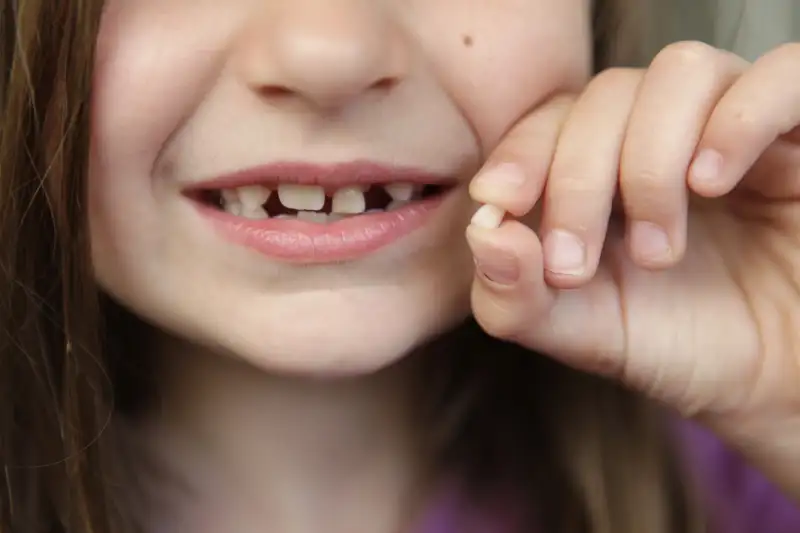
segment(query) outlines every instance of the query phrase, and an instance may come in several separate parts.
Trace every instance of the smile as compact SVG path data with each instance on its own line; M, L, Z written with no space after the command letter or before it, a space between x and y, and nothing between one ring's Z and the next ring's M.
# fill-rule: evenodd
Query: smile
M411 169L399 169L368 163L350 163L331 166L321 166L302 164L283 164L251 169L197 185L185 191L186 195L226 238L274 258L305 263L314 263L352 260L375 251L400 239L424 225L455 184L453 179Z

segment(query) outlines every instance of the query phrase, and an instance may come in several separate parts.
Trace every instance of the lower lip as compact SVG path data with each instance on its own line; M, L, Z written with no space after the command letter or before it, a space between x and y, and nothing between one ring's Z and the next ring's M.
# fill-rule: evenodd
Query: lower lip
M217 230L228 240L252 249L272 258L301 263L321 263L354 260L372 253L399 240L425 225L434 211L441 205L447 193L432 198L414 202L392 211L362 214L326 224L315 223L291 219L271 219L251 220L227 213L201 203L197 204L202 214L210 220Z

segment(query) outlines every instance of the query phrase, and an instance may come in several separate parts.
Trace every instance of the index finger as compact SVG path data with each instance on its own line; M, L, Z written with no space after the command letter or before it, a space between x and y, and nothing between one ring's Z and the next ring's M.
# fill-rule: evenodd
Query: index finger
M490 155L483 167L470 185L470 194L477 203L493 205L518 217L526 215L541 197L557 145L561 129L571 108L574 99L570 96L560 96L552 99L525 116L514 126Z

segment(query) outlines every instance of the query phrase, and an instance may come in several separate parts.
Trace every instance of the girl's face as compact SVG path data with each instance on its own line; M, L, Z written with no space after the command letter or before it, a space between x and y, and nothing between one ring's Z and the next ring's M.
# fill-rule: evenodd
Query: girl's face
M590 73L589 0L108 0L99 38L95 83L92 169L88 183L93 260L100 283L109 293L151 323L200 345L232 354L265 369L316 373L362 372L384 366L468 314L472 263L463 235L473 210L466 188L482 161L516 120L554 92L579 89ZM323 210L350 211L385 207L394 198L391 210L349 216L346 221L317 214L277 215L318 209L324 195L330 197ZM416 195L424 184L440 184L437 195L405 203L409 189Z

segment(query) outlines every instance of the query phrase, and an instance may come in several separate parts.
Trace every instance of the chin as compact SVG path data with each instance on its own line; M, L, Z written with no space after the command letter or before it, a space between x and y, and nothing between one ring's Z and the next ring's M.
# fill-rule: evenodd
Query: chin
M469 314L469 294L474 270L471 255L462 235L473 209L465 190L459 190L442 205L423 228L357 260L299 265L277 261L245 246L229 242L206 228L184 201L178 211L155 212L148 216L98 211L93 228L93 263L100 286L123 306L169 338L182 340L169 348L184 350L201 347L203 352L239 360L266 372L321 376L355 375L375 372L394 363L463 320ZM127 221L134 219L140 222L135 227ZM154 230L141 232L140 225Z
M390 328L375 328L356 323L349 323L345 331L334 332L327 328L304 334L292 333L281 338L279 346L264 349L265 343L256 338L243 338L232 341L228 347L228 355L240 359L262 371L303 377L328 378L354 377L376 373L398 362L433 338L447 331L455 319L448 323L432 324L416 321L396 324Z
M421 287L404 287L400 290L350 291L352 293L295 295L288 301L272 304L282 308L280 315L269 313L251 313L248 318L232 324L225 348L228 353L264 371L321 377L342 377L374 373L392 365L464 319L468 312L469 285L446 291L439 287L435 295Z
M469 312L469 270L462 276L440 276L401 285L378 285L287 293L244 294L223 290L181 296L170 291L156 293L120 294L113 295L117 301L170 338L170 349L196 350L241 361L263 372L320 378L357 376L374 373L390 366L464 320Z

